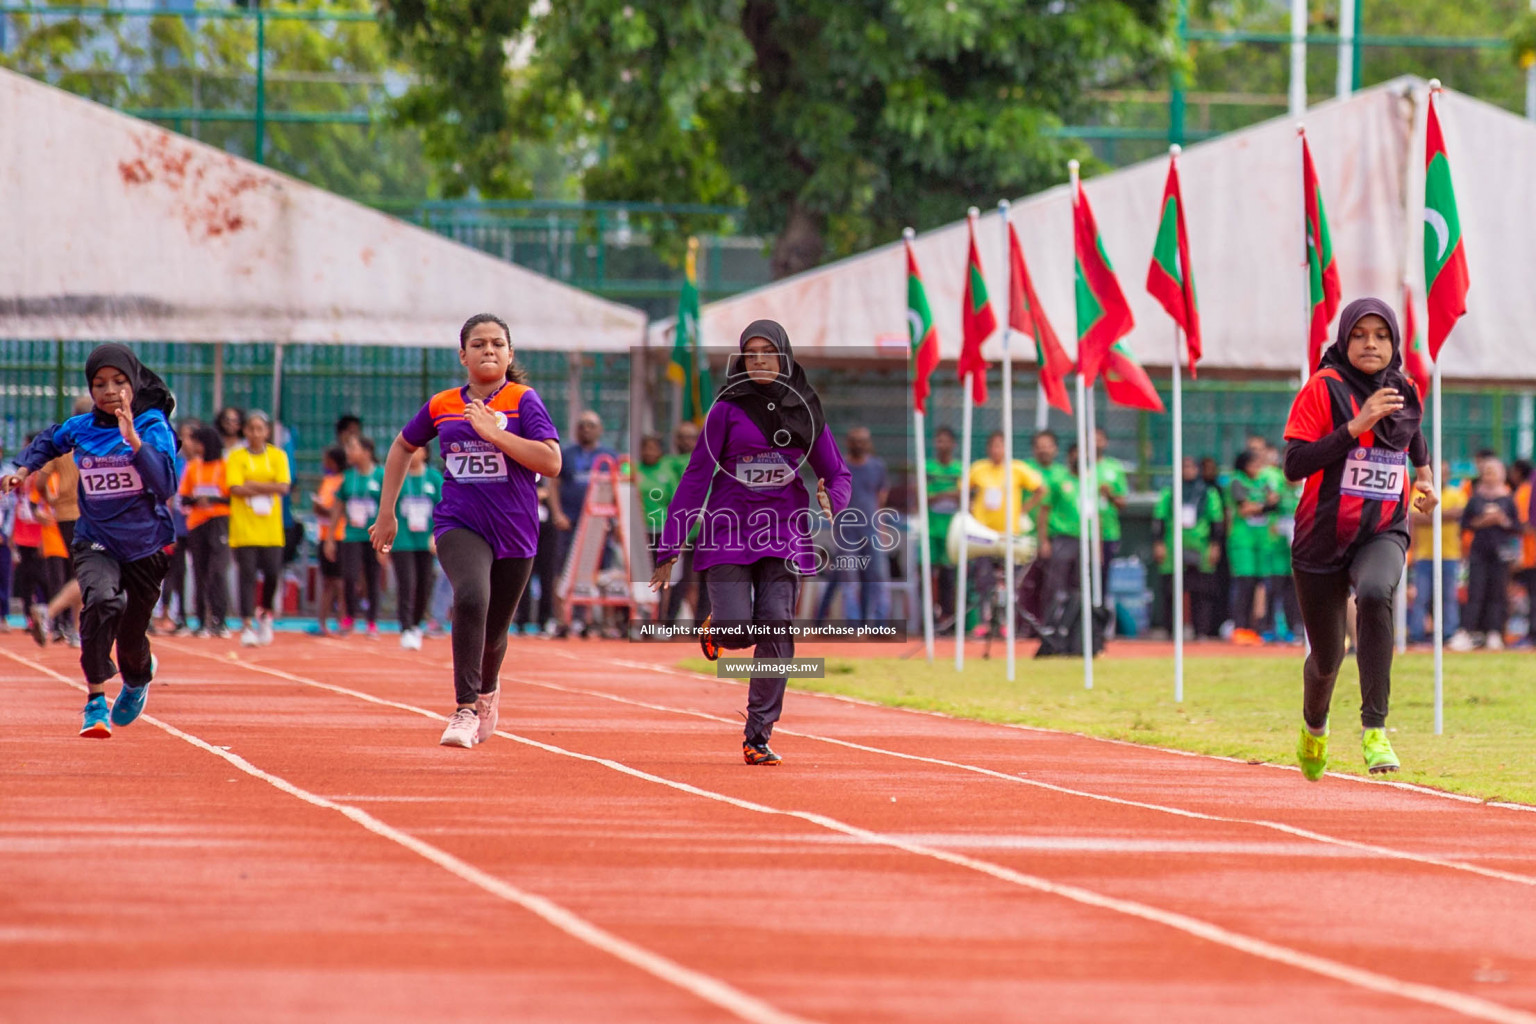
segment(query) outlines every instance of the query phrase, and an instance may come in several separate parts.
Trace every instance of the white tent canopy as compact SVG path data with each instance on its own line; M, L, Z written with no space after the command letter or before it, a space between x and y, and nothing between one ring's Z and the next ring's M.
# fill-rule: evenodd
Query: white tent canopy
M5 239L0 261L0 338L105 341L267 342L409 346L453 343L466 316L488 309L505 317L519 349L623 352L641 343L646 317L640 310L603 300L254 164L9 71L0 70L0 217Z
M1295 120L1277 119L1186 149L1180 167L1204 336L1202 368L1299 374L1307 335L1300 159ZM1473 279L1468 314L1457 326L1442 357L1447 379L1536 380L1536 348L1523 337L1536 323L1536 290L1527 281L1536 252L1536 125L1475 99L1448 92L1439 101ZM1373 293L1400 306L1404 275L1412 282L1423 329L1423 144L1427 88L1420 79L1403 78L1309 110L1305 123L1322 189L1345 299ZM906 345L905 257L898 242L703 307L702 336L710 346L732 344L743 325L762 316L783 322L799 352ZM1127 342L1145 365L1170 366L1173 349L1172 321L1144 289L1157 227L1167 158L1157 158L1087 180L1084 186L1137 323ZM1075 334L1071 209L1068 188L1060 186L1016 202L1011 209L1042 304L1070 352ZM946 359L957 358L967 235L964 219L918 236L915 245ZM1000 214L993 208L981 217L977 241L993 301L1006 292ZM667 345L670 324L653 324L652 345ZM1031 364L1034 346L1015 341L1016 358ZM1000 355L1000 333L986 347L990 360Z

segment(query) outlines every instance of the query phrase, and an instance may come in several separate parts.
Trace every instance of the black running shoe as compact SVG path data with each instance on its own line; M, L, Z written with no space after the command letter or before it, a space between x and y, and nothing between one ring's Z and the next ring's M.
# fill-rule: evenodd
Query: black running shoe
M699 638L704 657L711 662L718 660L720 653L720 647L712 640L711 629L712 616L706 616L699 628Z
M777 754L766 743L752 743L744 740L742 748L745 763L749 765L765 765L776 766L782 762L782 758Z

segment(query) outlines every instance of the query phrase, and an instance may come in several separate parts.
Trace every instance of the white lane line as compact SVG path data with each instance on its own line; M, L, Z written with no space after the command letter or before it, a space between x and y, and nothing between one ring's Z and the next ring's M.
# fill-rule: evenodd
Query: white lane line
M597 765L625 775L722 804L760 814L794 818L855 839L965 868L1018 886L1158 924L1255 957L1325 977L1366 990L1442 1008L1475 1019L1502 1024L1536 1024L1536 1014L1449 989L1399 979L1233 931L1198 918L1031 875L975 858L878 833L813 812L780 809L656 775L609 759L566 749L499 729L494 735L549 753ZM246 662L236 662L247 669L440 721L447 717L430 710Z
M684 966L607 931L546 898L513 885L376 818L361 809L317 795L147 713L140 719L187 743L220 758L241 771L311 805L339 813L374 834L402 846L474 886L529 911L566 934L656 978L674 986L741 1019L756 1024L809 1024L806 1019L783 1011L720 980ZM87 687L41 664L0 649L0 653L84 692Z
M816 691L792 689L796 695L822 699L859 706L943 719L968 724L1061 736L1070 736L1090 741L1191 758L1220 761L1232 764L1293 772L1300 772L1297 766L1170 748L1078 732L1015 723L983 721L931 710L894 705L838 694ZM1376 779L1348 773L1327 772L1328 777L1364 785L1390 788L1476 806L1536 813L1536 804L1491 800L1407 782ZM589 664L593 660L601 660L616 666L644 670L694 681L739 686L745 685L734 680L637 661L599 656L587 658L552 648L549 653L557 657Z
M1466 872L1497 880L1536 887L1536 877L1479 866L1464 861L1450 860L1332 836L1265 819L1249 819L1207 814L1187 809L1117 797L1066 787L965 763L907 753L776 726L776 732L865 752L955 769L1066 795L1204 821L1260 827L1316 842L1355 850L1373 855ZM737 720L692 709L679 708L623 697L605 692L526 678L503 678L507 681L606 700L656 711L705 719L735 725Z

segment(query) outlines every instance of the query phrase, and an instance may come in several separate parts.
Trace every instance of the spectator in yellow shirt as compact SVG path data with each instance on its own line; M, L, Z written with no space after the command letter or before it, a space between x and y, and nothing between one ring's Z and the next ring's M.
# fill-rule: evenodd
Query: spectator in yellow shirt
M1430 642L1425 618L1432 612L1433 580L1433 514L1439 514L1442 522L1442 574L1444 593L1444 623L1440 625L1441 636L1447 641L1457 634L1460 620L1457 585L1462 549L1461 515L1469 496L1461 486L1450 481L1449 466L1442 464L1442 487L1438 512L1427 515L1410 512L1413 537L1413 572L1414 599L1408 611L1409 640L1416 643Z
M245 429L246 445L228 450L225 461L225 477L231 499L230 507L229 544L238 568L241 615L244 627L240 641L245 647L272 643L274 599L281 575L284 534L282 500L291 488L291 474L286 452L268 443L271 432L269 418L263 412L253 411L246 416ZM258 573L262 578L259 601L256 582Z
M1006 535L1031 532L1031 514L1043 496L1041 474L1017 458L1010 466L1004 464L1004 434L995 430L988 438L986 459L975 462L970 466L971 517L982 526ZM977 633L984 635L991 622L995 592L1003 559L998 556L978 556L972 561L971 574L976 581L979 615ZM1012 520L1008 515L1008 497L1010 486L1014 494Z

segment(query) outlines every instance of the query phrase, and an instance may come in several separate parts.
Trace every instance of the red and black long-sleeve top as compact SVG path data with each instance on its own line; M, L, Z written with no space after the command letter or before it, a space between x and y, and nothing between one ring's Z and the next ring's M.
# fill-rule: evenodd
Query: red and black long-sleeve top
M1409 539L1407 516L1413 480L1408 468L1428 465L1428 448L1421 431L1415 431L1406 451L1394 450L1380 441L1372 430L1353 437L1347 424L1360 412L1360 401L1335 369L1325 367L1310 378L1295 399L1284 431L1287 444L1284 467L1287 478L1306 481L1297 513L1292 550L1293 567L1304 572L1331 573L1348 565L1358 544L1383 533L1394 537L1406 551Z

